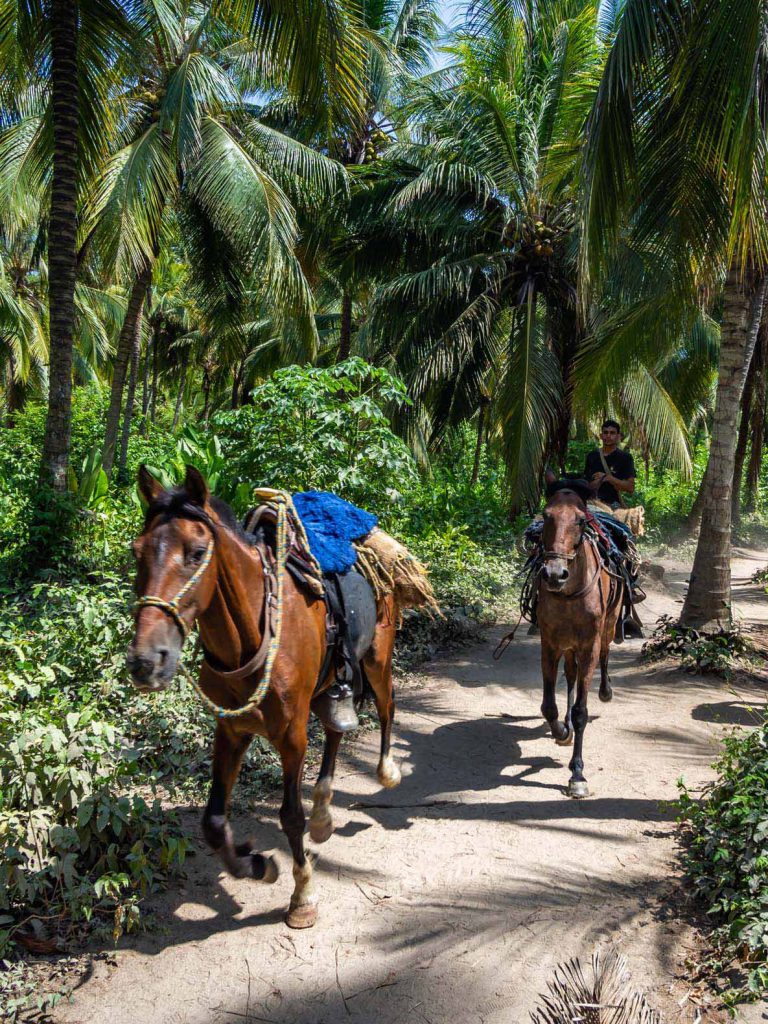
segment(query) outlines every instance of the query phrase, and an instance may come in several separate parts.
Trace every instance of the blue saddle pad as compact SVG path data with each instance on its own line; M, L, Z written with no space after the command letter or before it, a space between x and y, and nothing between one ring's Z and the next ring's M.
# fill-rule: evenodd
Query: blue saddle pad
M378 524L378 518L331 493L319 491L309 491L292 494L293 504L305 530L310 549L324 573L345 573L355 564L357 556L351 543L366 536Z

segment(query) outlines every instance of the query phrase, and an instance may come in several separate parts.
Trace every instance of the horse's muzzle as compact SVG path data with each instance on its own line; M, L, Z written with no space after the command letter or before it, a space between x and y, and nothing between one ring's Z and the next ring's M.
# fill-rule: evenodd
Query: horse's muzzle
M562 563L555 562L545 566L542 575L545 585L549 591L556 593L562 591L569 578L569 572L566 566Z
M165 689L169 684L175 674L178 658L178 654L167 648L158 648L147 651L136 651L130 648L125 661L133 684L142 692L155 692Z

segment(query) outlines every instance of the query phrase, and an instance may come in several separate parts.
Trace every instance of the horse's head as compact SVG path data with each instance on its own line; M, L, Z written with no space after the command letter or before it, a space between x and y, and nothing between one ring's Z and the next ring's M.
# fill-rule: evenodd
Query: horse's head
M134 684L145 693L160 690L168 686L176 671L182 646L197 616L208 607L216 586L214 543L216 528L209 502L209 493L206 481L194 467L188 466L183 486L165 490L143 465L138 474L139 489L148 506L143 530L132 546L137 562L136 591L137 595L135 632L127 653L127 666Z
M570 565L576 557L584 536L587 509L584 499L574 490L563 488L554 493L544 508L543 517L542 543L544 550L544 562L540 573L549 591L558 592L563 590L570 576Z

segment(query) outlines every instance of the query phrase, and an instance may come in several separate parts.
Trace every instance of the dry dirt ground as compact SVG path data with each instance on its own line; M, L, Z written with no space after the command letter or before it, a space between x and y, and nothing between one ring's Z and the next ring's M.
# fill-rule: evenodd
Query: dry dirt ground
M227 878L201 845L191 863L187 882L156 904L161 930L128 939L111 961L97 959L70 1003L56 1010L57 1024L215 1024L268 1021L277 1024L337 1024L464 1021L509 1024L527 1021L558 961L614 947L626 955L635 982L668 1023L696 1022L698 1010L685 975L684 958L696 951L697 940L682 901L671 802L681 775L694 787L706 781L724 729L753 721L748 706L764 703L765 687L745 681L736 685L640 665L638 640L613 649L614 703L601 705L594 694L584 748L591 798L577 803L564 794L570 750L555 746L540 716L539 638L520 635L499 663L490 654L506 627L499 627L485 644L433 665L400 692L395 747L405 776L399 789L382 792L374 779L378 733L365 734L340 759L334 804L337 832L322 849L316 874L321 894L320 921L312 931L290 931L282 921L291 890L290 863L271 802L255 807L251 820L235 819L238 834L255 833L263 849L280 848L283 874L273 887ZM743 618L768 621L768 598L743 582L766 555L741 551L734 565L736 603ZM666 585L651 592L643 614L646 622L674 609L682 594L685 571L668 563ZM738 1018L745 1024L768 1020L767 1008L753 1005Z

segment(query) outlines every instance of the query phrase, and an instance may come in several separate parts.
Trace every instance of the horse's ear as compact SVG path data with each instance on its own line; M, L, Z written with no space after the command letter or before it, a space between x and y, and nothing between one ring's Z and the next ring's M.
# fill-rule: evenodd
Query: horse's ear
M141 464L138 471L137 478L138 490L148 506L155 500L164 489L161 483L152 475L144 464Z
M546 485L549 486L557 482L557 477L555 473L549 468L547 468L544 475L544 480Z
M192 503L203 507L206 503L209 496L209 489L205 479L198 469L191 465L187 465L184 486L187 496Z

